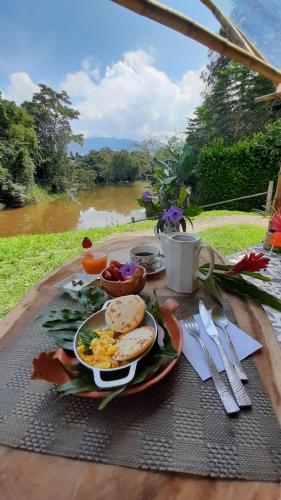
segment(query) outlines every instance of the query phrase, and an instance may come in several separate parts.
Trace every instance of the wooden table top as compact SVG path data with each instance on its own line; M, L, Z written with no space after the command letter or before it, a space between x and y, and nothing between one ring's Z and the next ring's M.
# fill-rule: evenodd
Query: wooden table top
M240 498L244 500L281 500L281 484L272 483L209 479L198 476L166 472L155 472L91 463L65 458L49 456L0 446L0 500L84 500L88 499L103 500L111 498L117 500L126 498L130 500L204 500L207 496L209 500L236 500ZM281 362L280 349L270 323L263 309L251 303L247 303L233 296L227 295L234 311L239 311L238 325L263 344L263 349L253 357L254 361L278 419L281 423ZM54 284L70 274L81 271L80 258L76 258L62 266L48 276L32 289L25 297L0 323L0 348L12 341L14 336L32 319L45 304L49 303L58 292ZM156 242L154 237L132 234L110 237L101 247L112 257L118 258L127 257L128 248L146 242Z

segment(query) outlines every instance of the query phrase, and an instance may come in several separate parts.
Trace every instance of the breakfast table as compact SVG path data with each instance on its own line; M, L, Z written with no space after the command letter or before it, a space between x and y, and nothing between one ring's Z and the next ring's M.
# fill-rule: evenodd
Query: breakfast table
M242 499L279 500L281 495L280 483L272 481L240 480L230 475L229 479L176 472L165 470L144 470L140 468L133 468L51 455L0 445L0 500L47 500L55 498L62 500L81 500L91 498L98 500L113 498L117 500L125 498L137 500L151 499L172 500L209 498L219 500ZM264 391L271 404L275 416L281 423L281 362L280 349L270 321L264 310L252 302L242 300L236 296L224 293L224 299L228 301L236 318L239 327L261 343L263 347L253 357L253 363L261 380ZM31 321L39 315L42 308L52 302L61 293L54 286L57 282L74 273L81 272L81 258L77 257L63 265L37 284L1 322L0 335L0 350L9 347ZM155 237L136 233L111 237L99 247L111 258L126 261L130 248L136 245L147 243L155 244ZM162 289L162 295L183 301L190 298L164 288L165 272L149 277L144 291ZM192 294L193 301L202 294L202 289ZM259 436L255 435L251 436L251 428L248 433L252 440L258 440Z

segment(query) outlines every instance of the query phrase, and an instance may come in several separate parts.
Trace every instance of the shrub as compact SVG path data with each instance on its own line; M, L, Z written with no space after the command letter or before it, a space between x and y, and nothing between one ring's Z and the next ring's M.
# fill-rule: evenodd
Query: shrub
M252 138L237 142L229 146L225 146L223 139L217 139L209 146L203 148L199 155L197 165L198 174L197 195L197 202L201 205L209 204L224 200L262 192L267 190L269 179L276 182L281 158L281 119L274 123L267 126L265 132L255 133ZM220 208L247 210L260 207L265 203L265 197L257 197L221 205Z

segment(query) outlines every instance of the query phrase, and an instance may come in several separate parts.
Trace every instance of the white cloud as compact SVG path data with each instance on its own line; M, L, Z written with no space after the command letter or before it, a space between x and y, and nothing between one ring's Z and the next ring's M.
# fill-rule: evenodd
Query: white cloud
M11 73L10 80L5 96L6 98L14 101L19 104L26 100L31 100L33 93L38 91L39 87L33 83L28 73L24 72L19 72L15 73Z
M203 88L203 83L200 78L201 69L187 71L179 82L172 81L167 74L155 67L152 56L144 50L139 50L124 53L123 59L106 67L103 77L96 67L92 67L90 58L83 61L81 69L76 72L67 74L60 87L68 92L75 106L80 112L80 119L72 125L87 136L103 136L126 137L136 139L141 139L150 135L160 135L172 134L186 128L187 118L193 114L194 109L201 101L200 95Z
M156 68L152 54L143 50L125 52L122 59L106 67L103 74L90 56L84 59L79 70L72 73L68 73L59 86L67 91L71 98L74 107L80 111L80 119L73 121L72 127L78 132L83 133L85 137L99 136L123 138L123 137L140 140L150 135L154 135L163 138L181 131L186 127L188 117L192 116L194 109L201 101L200 95L203 89L203 83L199 76L203 68L187 71L178 82L171 80L166 73ZM38 87L26 72L19 72L11 75L9 84L5 96L19 104L25 100L30 100L34 92L38 91Z

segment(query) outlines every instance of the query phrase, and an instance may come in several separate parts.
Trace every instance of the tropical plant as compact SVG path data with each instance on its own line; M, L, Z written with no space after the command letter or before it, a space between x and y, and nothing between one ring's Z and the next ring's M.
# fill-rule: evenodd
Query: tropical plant
M188 172L191 176L192 171L192 167L188 165L190 149L186 148L182 154L176 159L172 160L168 163L158 158L155 159L156 165L154 170L153 189L153 193L146 191L138 201L139 205L145 209L147 218L157 218L157 230L163 231L165 223L171 222L181 226L185 232L186 226L185 217L192 224L190 217L201 213L201 208L190 203L191 187L185 184L183 177L188 178Z

